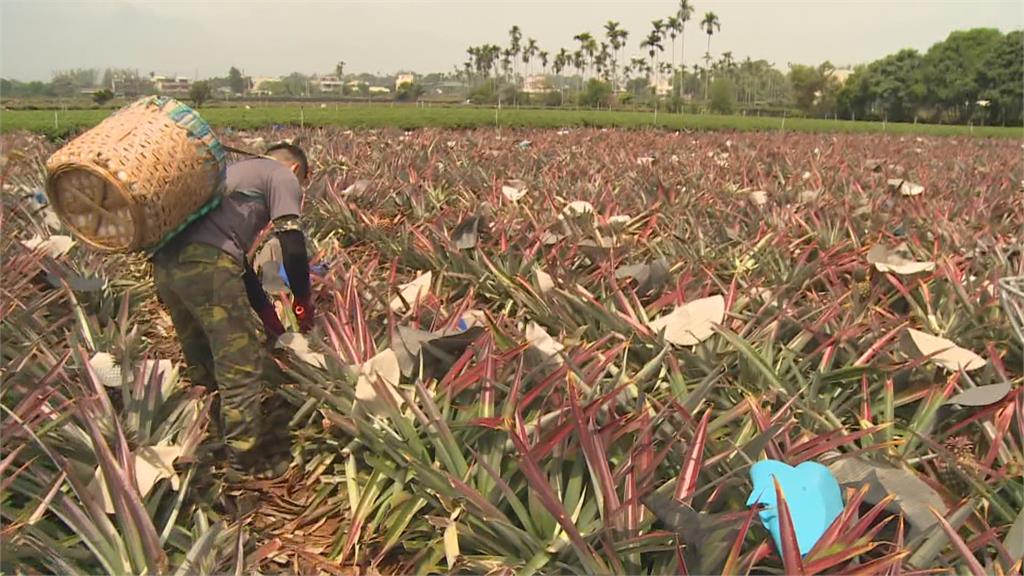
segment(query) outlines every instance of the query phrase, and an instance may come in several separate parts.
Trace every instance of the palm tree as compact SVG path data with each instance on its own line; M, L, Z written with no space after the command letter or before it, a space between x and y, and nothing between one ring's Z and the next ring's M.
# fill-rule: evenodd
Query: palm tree
M471 46L467 50L468 57L464 66L467 70L467 74L471 74L472 70L480 71L480 48ZM472 84L472 79L471 76L468 82L471 88Z
M661 74L671 74L675 70L673 65L668 62L661 62L659 65Z
M682 23L678 16L670 16L666 22L665 28L668 33L672 43L672 47L671 54L672 58L671 69L671 74L673 74L673 87L675 84L674 80L675 68L675 43L677 36L682 30Z
M506 85L513 72L514 60L514 54L511 48L508 48L500 51L502 68L504 72Z
M590 67L592 68L594 64L594 57L597 52L597 43L593 36L588 32L585 32L575 35L573 39L580 43L580 48L579 52L586 56L586 61L590 63Z
M520 27L517 25L513 25L509 32L510 41L509 52L511 58L516 59L520 52L522 35Z
M619 50L624 47L628 36L628 31L619 28L619 22L615 21L608 21L604 26L609 43L613 50L612 69L613 85L613 89L618 90L618 78L617 71Z
M661 43L663 38L662 34L663 26L663 20L657 19L652 22L653 29L640 45L641 49L647 48L651 63L651 69L655 71L654 87L655 95L657 90L658 77L657 75L658 67L656 63L655 57L657 53L665 49Z
M721 69L725 71L727 77L732 78L734 70L736 69L736 64L731 51L727 51L722 53L721 60L720 58Z
M571 56L567 49L561 48L555 56L553 63L553 70L556 75L560 75L563 70L571 63Z
M533 57L538 53L539 49L535 39L530 38L522 51L522 60L526 67L526 77L530 76L530 63Z
M719 17L712 12L707 12L702 20L701 25L708 36L708 43L707 52L705 58L710 62L710 45L712 36L716 28L719 32L721 27ZM710 74L708 74L705 79L705 101L708 97L708 93Z
M572 62L577 71L580 76L579 87L580 91L582 91L584 70L585 70L587 62L584 52L581 50L576 50L572 55Z
M684 58L685 46L685 40L684 31L686 23L692 18L693 8L689 0L680 0L679 9L677 14L680 24L679 30L680 40L680 61L679 61L681 72L685 71L685 62ZM682 73L680 76L680 94L682 91Z
M480 46L476 47L471 47L466 50L469 56L468 62L472 64L473 70L478 74L483 74L484 46Z
M339 81L341 81L343 77L344 68L346 63L344 61L340 61L336 64L335 71Z
M537 54L541 62L545 77L548 73L547 73L549 61L549 51L540 50Z
M561 48L554 58L553 63L553 70L556 76L560 76L562 72L571 62L571 54L565 48ZM564 83L560 81L559 84L559 90L561 96Z
M606 81L610 83L611 77L610 77L612 58L611 54L609 51L609 45L601 41L599 50L595 58L595 62L598 74Z
M482 47L483 67L483 71L486 77L492 80L492 88L497 79L498 71L497 63L501 55L501 47L491 44ZM494 79L491 78L491 70L494 69Z
M650 69L646 61L642 58L632 58L630 62L630 67L632 68L639 74L646 78L648 83L650 82ZM638 97L635 93L634 95Z

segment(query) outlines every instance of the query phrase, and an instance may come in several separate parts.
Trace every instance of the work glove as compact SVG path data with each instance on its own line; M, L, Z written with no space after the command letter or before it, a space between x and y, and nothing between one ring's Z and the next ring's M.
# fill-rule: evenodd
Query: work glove
M300 332L307 333L313 326L315 314L315 310L311 298L307 296L303 298L296 297L293 301L292 305L292 309L298 321Z

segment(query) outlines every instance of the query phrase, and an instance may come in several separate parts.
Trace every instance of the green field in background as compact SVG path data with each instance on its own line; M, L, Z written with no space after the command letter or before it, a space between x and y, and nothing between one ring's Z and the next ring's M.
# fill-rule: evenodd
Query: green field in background
M658 113L656 122L654 112L553 109L503 109L499 112L492 108L420 107L412 105L342 105L325 107L271 106L248 109L215 107L201 109L201 114L215 127L251 129L274 125L337 126L352 128L396 127L406 129L429 127L455 128L506 127L548 128L583 127L647 128L656 126L667 129L756 131L771 130L824 133L881 133L950 136L965 136L1022 138L1024 134L1022 127L994 127L893 123L815 119ZM54 137L62 137L93 126L109 114L109 110L13 110L0 112L0 132L28 130Z

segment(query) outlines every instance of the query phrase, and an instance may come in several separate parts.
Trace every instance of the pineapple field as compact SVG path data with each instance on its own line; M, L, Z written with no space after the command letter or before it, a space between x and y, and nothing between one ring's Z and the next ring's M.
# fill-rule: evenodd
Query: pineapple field
M221 132L223 142L248 149L298 136L314 169L302 216L314 251L317 326L306 339L290 333L277 343L268 375L287 407L274 413L293 435L292 467L277 480L224 483L206 446L211 396L187 380L171 322L156 298L148 264L141 255L103 255L73 241L46 203L44 161L59 145L27 132L3 134L2 433L0 501L3 572L13 574L429 574L1020 574L1024 549L1024 173L1020 140L937 136L595 129L286 129ZM835 519L813 527L815 511L833 504L809 477L836 482L841 499ZM262 276L287 325L289 293L272 266ZM765 485L754 466L772 460L781 472Z

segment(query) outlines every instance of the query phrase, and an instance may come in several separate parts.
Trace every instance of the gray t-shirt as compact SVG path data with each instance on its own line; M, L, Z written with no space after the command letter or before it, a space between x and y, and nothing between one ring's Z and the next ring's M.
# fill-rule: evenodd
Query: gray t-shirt
M235 258L240 264L244 264L246 254L251 248L257 237L270 221L286 216L299 216L302 197L301 185L291 170L283 163L268 158L251 158L227 166L225 198L218 207L183 231L174 243L181 246L195 242L207 244L219 248Z

